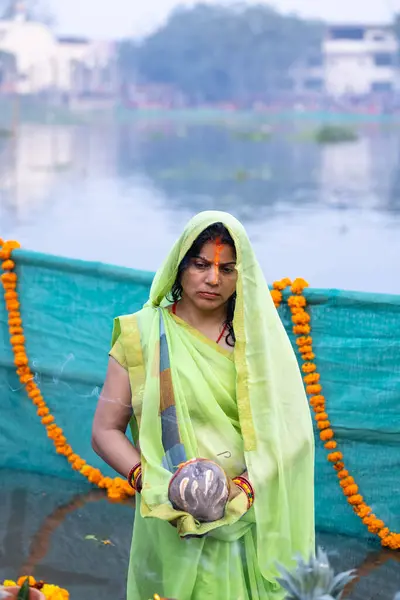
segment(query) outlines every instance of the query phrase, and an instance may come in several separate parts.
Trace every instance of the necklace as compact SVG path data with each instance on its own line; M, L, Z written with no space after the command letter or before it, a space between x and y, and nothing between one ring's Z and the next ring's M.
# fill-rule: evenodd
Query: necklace
M218 344L222 339L227 329L227 324L225 323L223 328L216 342ZM172 304L172 312L176 317L176 312L177 302L174 302L173 306Z

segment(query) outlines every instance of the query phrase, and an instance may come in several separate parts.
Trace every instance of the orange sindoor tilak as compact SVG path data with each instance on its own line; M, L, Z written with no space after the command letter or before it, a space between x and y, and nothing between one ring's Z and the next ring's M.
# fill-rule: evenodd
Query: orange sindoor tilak
M223 247L223 246L222 242L220 238L218 238L217 237L215 246L214 265L214 278L212 282L215 286L216 284L217 286L219 279L220 258Z

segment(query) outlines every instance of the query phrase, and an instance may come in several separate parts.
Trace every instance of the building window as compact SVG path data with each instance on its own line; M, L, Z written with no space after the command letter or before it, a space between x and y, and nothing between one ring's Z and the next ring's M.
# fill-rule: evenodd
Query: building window
M338 40L364 40L365 29L362 27L334 27L330 29L330 35L331 39Z
M304 81L304 86L307 90L314 91L322 91L324 86L323 79L319 78L309 78Z
M280 80L279 89L282 90L293 90L294 86L294 81L289 77L283 77L281 81Z
M307 63L308 67L322 67L323 65L323 57L321 56L314 56L308 58Z
M393 86L392 82L373 82L371 85L371 91L374 92L389 92L393 91Z
M394 62L394 55L390 53L377 53L375 54L374 55L374 61L375 65L380 67L393 66Z

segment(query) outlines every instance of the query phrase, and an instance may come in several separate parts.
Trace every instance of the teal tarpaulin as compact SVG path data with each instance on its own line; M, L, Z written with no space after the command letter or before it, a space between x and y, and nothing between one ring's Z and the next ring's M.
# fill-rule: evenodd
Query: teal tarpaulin
M306 292L311 316L313 344L329 415L346 463L367 502L392 530L400 531L400 296L311 289ZM75 452L108 474L113 474L93 452L90 445L92 419L106 369L113 317L135 311L147 300L152 274L103 264L72 260L18 250L13 254L16 261L22 316L30 365L47 403ZM0 467L20 469L69 478L80 478L63 457L57 455L35 410L16 376L9 338L5 305L0 300ZM362 536L367 530L355 515L342 494L335 472L326 459L327 452L316 434L316 499L317 525L321 529ZM294 344L289 308L285 304L278 310Z

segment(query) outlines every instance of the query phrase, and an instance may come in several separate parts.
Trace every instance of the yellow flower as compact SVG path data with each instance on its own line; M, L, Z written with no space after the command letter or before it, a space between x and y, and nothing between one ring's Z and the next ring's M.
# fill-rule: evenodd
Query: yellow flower
M3 582L3 586L6 587L16 587L17 585L18 584L14 581L10 580L6 580Z
M47 600L69 600L69 595L68 591L58 587L54 585L45 584L41 590Z

